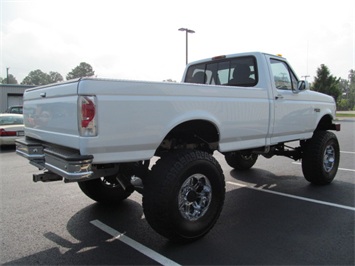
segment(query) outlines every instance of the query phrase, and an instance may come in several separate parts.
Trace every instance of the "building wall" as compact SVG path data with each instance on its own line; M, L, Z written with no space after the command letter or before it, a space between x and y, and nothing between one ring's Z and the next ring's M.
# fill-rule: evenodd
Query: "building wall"
M22 105L24 91L29 88L36 87L34 86L23 85L13 84L0 84L0 113L3 113L9 106L14 105Z

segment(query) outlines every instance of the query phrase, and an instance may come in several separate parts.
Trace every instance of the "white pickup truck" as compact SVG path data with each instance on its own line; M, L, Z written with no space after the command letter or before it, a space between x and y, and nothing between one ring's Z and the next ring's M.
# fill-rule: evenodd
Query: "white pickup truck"
M238 170L247 170L254 165L259 155L270 158L276 155L286 156L294 160L302 160L303 175L309 182L321 185L330 183L335 177L339 163L339 146L336 135L328 130L340 130L340 125L333 123L336 107L332 97L309 90L307 81L300 81L284 57L257 52L213 57L188 64L181 83L135 81L86 78L29 89L24 93L25 137L17 141L17 153L28 159L30 163L40 169L41 173L33 175L33 181L53 181L78 182L80 189L91 199L104 204L116 204L127 198L135 190L143 194L143 209L148 223L160 234L173 241L193 241L203 236L214 226L221 212L225 195L225 182L222 170L216 159L212 156L215 151L222 153L230 166ZM299 147L289 147L285 143L299 141ZM149 166L150 158L159 157L153 167Z

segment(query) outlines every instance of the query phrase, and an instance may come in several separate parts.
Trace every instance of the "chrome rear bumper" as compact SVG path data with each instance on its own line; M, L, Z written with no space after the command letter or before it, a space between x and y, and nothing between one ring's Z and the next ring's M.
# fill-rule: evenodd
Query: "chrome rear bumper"
M62 147L59 147L44 143L33 139L25 138L16 140L16 153L29 160L30 163L42 170L46 169L64 178L68 181L79 181L88 178L93 175L92 167L93 155L80 155L79 151Z

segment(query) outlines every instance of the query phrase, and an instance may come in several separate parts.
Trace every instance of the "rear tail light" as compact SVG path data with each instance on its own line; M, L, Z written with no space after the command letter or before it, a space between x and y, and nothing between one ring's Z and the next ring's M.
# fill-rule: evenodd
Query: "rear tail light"
M0 136L16 136L17 134L17 132L15 131L5 131L4 129L0 128Z
M79 105L79 131L81 136L97 136L97 132L96 111L96 100L95 96L79 96L78 102L79 101L78 107Z

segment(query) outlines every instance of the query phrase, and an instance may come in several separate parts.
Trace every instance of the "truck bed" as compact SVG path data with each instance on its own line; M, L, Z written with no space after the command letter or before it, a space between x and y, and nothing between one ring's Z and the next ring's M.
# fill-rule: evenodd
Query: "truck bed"
M221 130L219 148L223 151L264 146L269 127L269 97L265 89L255 87L249 88L176 83L101 79L85 78L79 80L31 89L25 92L25 114L26 136L42 141L78 150L81 155L94 155L94 163L111 162L125 162L150 159L159 145L172 128L184 122L196 119L209 121ZM80 135L78 118L79 114L78 105L78 98L85 95L96 96L97 136L89 137Z

